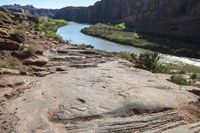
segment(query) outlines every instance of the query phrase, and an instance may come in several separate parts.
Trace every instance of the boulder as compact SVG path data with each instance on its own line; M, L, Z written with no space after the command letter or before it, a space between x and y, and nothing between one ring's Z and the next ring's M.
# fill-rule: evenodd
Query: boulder
M27 65L31 65L42 66L46 65L48 62L49 61L47 57L39 55L38 55L34 57L30 57L24 60L23 63L23 64Z
M0 49L9 50L18 50L20 46L20 43L7 39L0 38Z
M14 51L13 50L12 55L19 58L26 58L30 57L30 54L25 51Z
M35 54L43 55L44 51L43 48L37 48L35 52Z
M10 34L6 31L2 29L0 29L0 37L8 37L9 35Z

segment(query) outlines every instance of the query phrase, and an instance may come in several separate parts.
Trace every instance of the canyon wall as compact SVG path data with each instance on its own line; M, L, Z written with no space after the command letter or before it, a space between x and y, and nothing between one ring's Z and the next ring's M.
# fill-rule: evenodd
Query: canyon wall
M25 14L36 16L46 16L50 18L54 18L55 15L58 10L56 9L44 9L36 8L31 5L22 6L17 4L13 4L15 5L4 5L3 7L12 12L24 13Z
M126 22L131 28L141 32L145 32L153 34L157 34L171 36L178 36L183 39L188 39L198 43L200 41L199 37L200 33L200 0L102 0L97 2L93 6L85 7L66 7L60 10L56 13L55 18L60 18L80 22L94 23L101 22L109 22L111 23Z

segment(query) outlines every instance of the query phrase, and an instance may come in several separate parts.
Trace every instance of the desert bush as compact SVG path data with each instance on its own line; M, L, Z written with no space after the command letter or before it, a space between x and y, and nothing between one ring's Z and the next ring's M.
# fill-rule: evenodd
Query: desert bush
M171 65L169 64L161 64L159 60L160 58L158 54L159 53L151 52L146 52L139 55L139 57L133 53L125 52L121 52L120 55L120 57L125 59L133 63L135 63L135 65L137 68L144 69L150 71L154 73L170 73L171 69Z
M154 73L170 73L171 69L171 66L169 65L160 63L160 57L158 53L154 52L147 52L140 54L140 55L136 62L136 67L143 69L148 70Z
M24 43L27 39L27 35L25 31L21 30L14 30L12 34L11 32L11 38L16 41L20 43Z
M14 68L16 67L12 64L10 64L0 63L0 68L15 69Z
M64 40L61 36L56 34L53 38L57 40L57 41L61 43L65 41Z
M29 56L34 56L36 53L37 49L33 46L30 46L26 48L25 51Z
M140 54L140 55L136 63L136 66L140 68L148 70L154 72L158 71L157 70L160 66L159 60L160 58L158 55L158 53L152 52L147 52Z
M133 54L135 53L124 52L120 52L120 57L127 60L131 62L135 62L137 59L137 55Z
M172 77L171 75L171 80L172 82L177 84L180 85L191 85L191 81L187 81L186 79L179 75L173 75Z
M26 30L25 26L21 25L23 24L18 24L15 28L16 30L20 30L25 31Z
M12 21L10 17L5 13L1 11L0 12L0 18L2 22L11 23Z
M198 78L198 75L195 73L194 73L190 76L191 80L192 78L193 80Z

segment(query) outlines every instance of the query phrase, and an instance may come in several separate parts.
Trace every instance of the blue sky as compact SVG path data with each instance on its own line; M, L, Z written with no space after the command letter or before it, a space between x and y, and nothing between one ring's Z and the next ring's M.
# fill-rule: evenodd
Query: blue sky
M97 1L99 0L0 0L0 5L16 4L27 5L27 4L32 5L38 8L61 8L67 6L87 6L92 5Z

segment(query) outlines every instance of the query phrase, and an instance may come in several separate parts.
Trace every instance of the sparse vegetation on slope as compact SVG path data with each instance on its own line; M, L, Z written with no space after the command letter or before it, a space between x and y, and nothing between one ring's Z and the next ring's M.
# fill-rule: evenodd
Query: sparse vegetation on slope
M0 12L0 24L3 24L4 22L9 23L13 22L12 21L10 17L5 13L1 11Z
M8 64L0 63L0 68L4 68L13 69L16 67L14 65Z
M11 38L16 41L20 43L24 43L27 39L27 35L25 31L21 30L14 30L12 34L11 33Z

